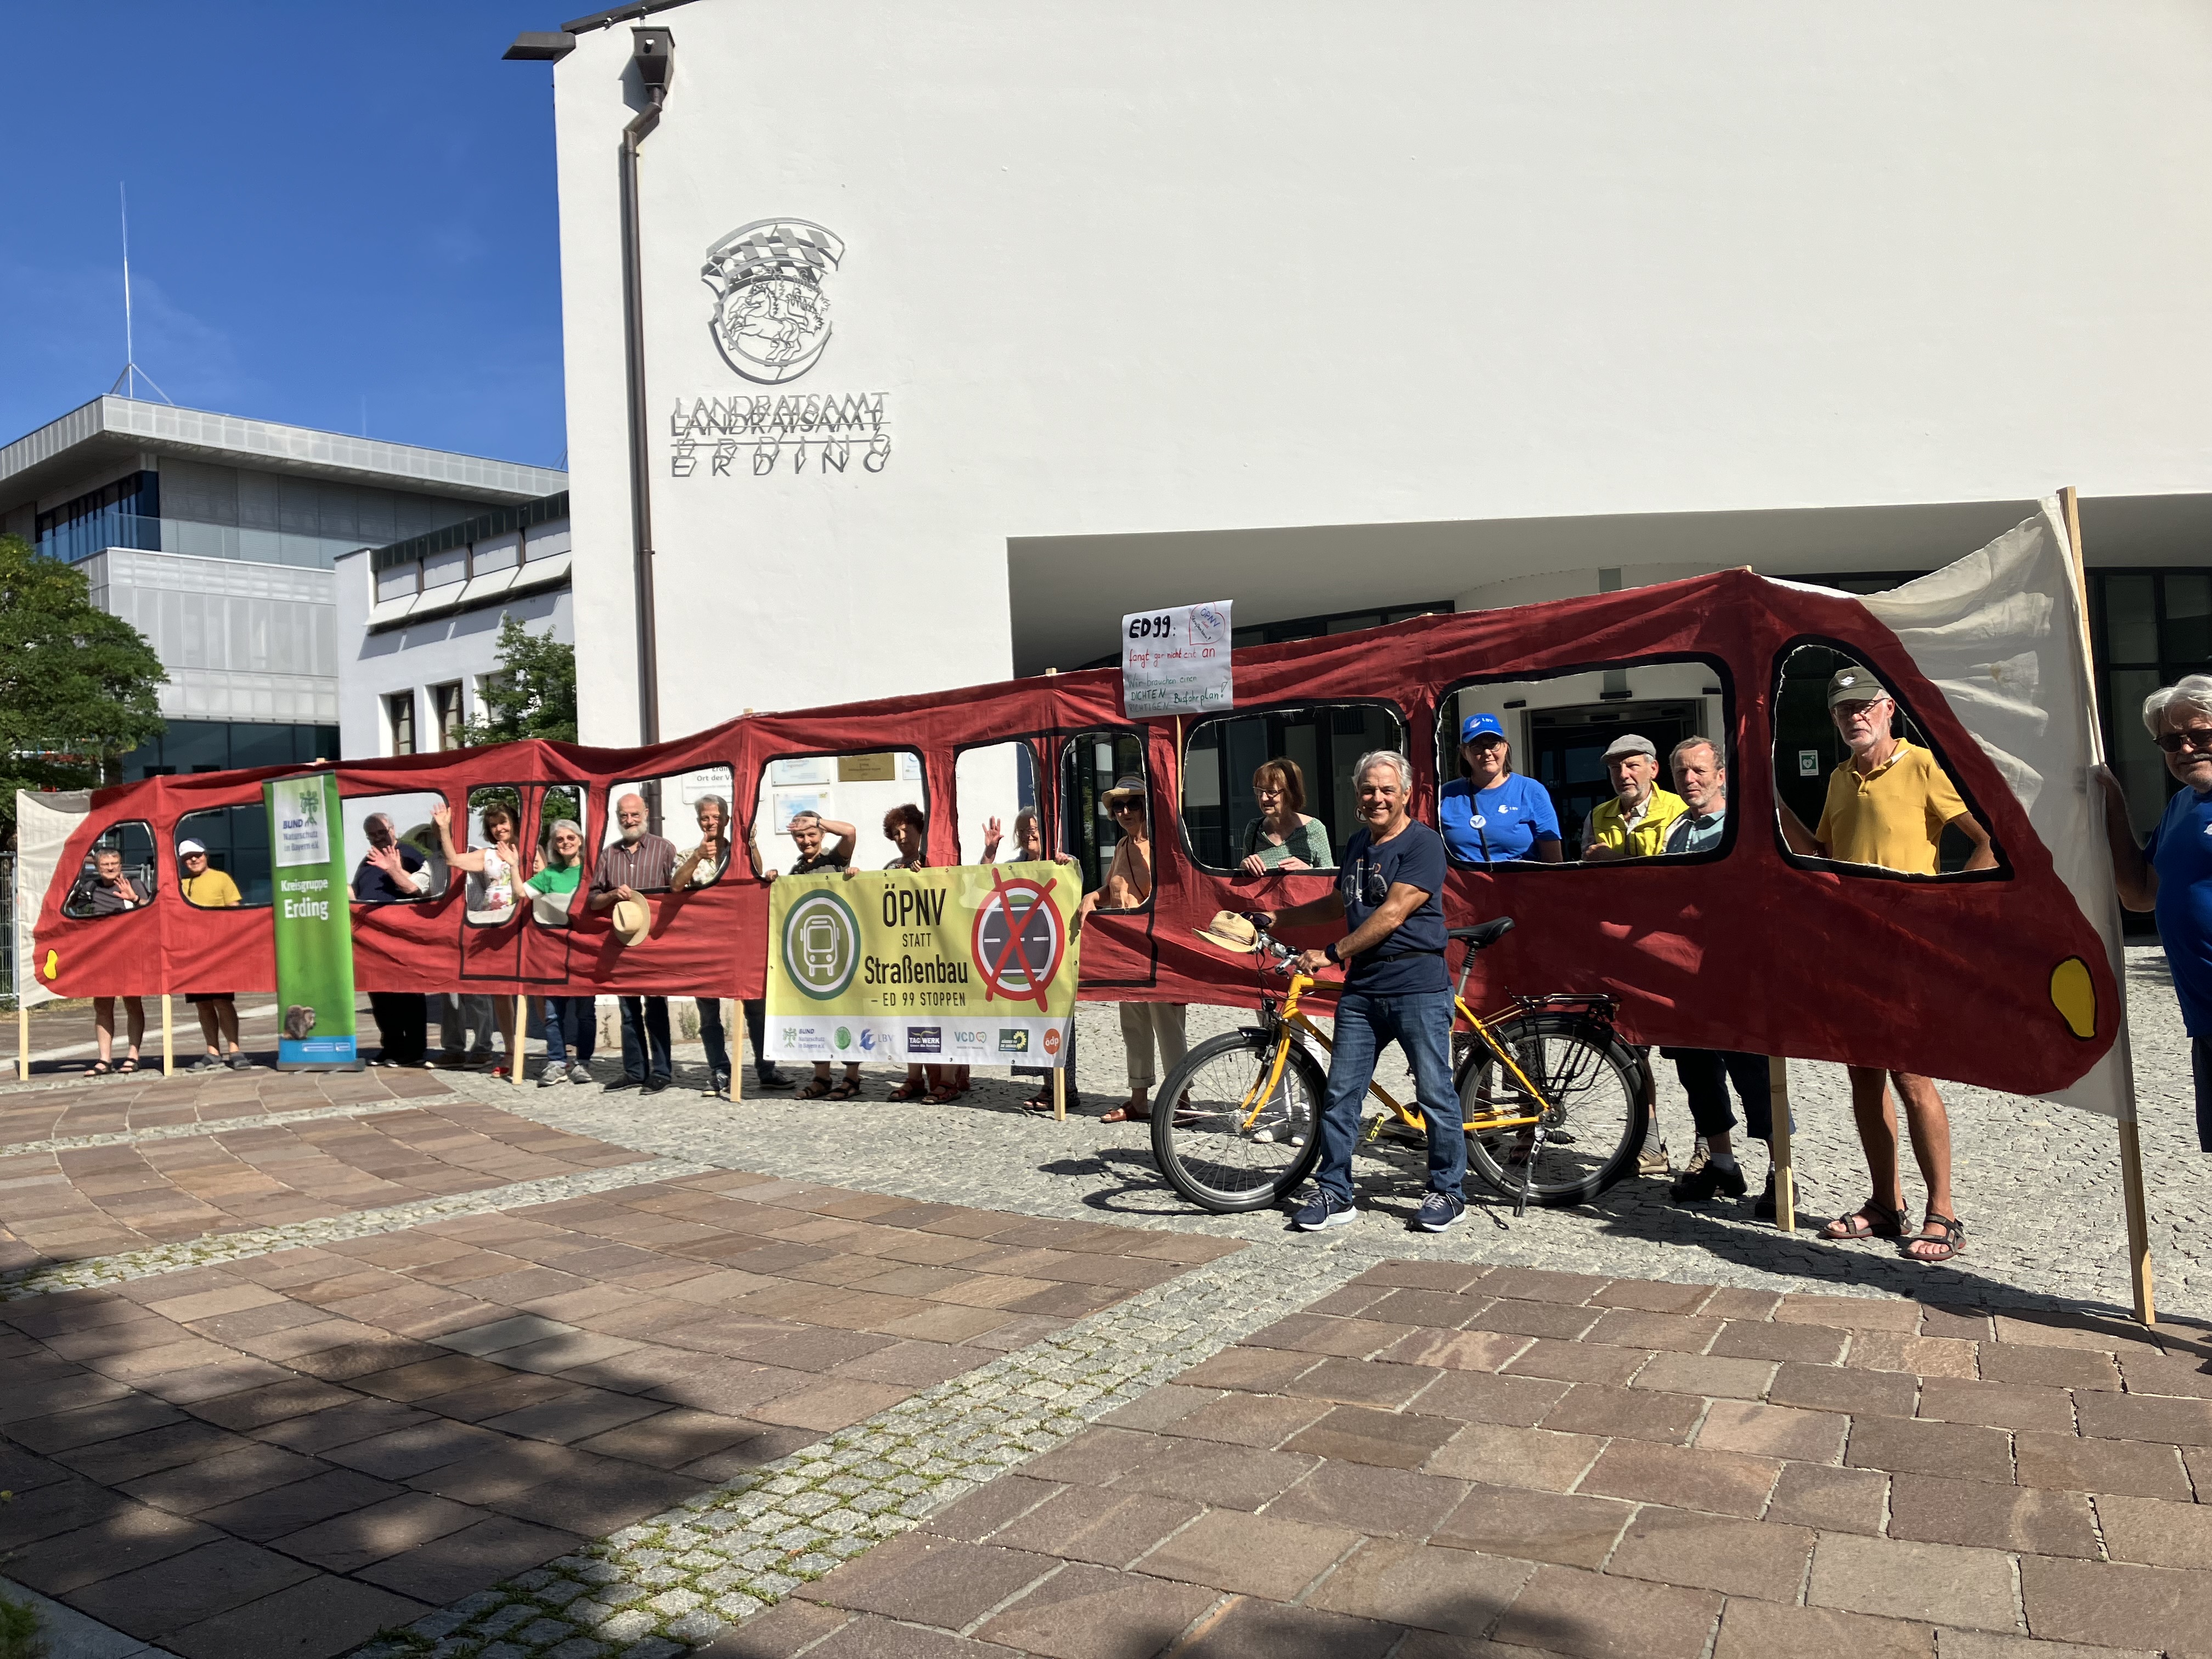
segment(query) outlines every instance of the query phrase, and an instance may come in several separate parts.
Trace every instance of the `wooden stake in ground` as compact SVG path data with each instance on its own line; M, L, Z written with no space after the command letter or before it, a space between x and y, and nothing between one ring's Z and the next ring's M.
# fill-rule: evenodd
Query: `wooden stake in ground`
M512 1084L518 1087L522 1085L523 1080L528 997L526 993L517 995L514 1018L514 1036L509 1058L509 1068Z
M1772 1122L1771 1156L1775 1177L1778 1230L1791 1234L1796 1231L1792 1151L1792 1127L1787 1060L1781 1057L1769 1058Z
M2124 959L2114 964L2119 1006L2113 1053L2122 1082L2118 1126L2130 1274L2136 1316L2147 1327L2156 1323L2154 1281L2148 1231L2148 1205L2143 1179L2128 1017ZM2077 647L2084 672L2082 693L2087 702L2093 764L2102 765L2106 760L2094 675L2089 670L2094 659L2087 624L2088 604L2076 491L2069 485L2058 490L2075 583ZM2094 799L2095 781L2087 781ZM2118 928L2117 908L2111 923Z
M18 1080L27 1082L30 1077L30 1018L27 1004L22 1001L19 993L18 1021Z
M1055 1121L1064 1123L1066 1117L1066 1066L1064 1063L1052 1069L1054 1115Z
M161 997L162 1058L162 1073L165 1077L173 1077L176 1072L173 1036L173 1004L171 994L165 993Z

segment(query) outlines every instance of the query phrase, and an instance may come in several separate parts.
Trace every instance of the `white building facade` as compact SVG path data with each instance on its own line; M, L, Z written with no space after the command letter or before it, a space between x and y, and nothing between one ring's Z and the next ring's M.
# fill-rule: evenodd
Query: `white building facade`
M939 688L1110 659L1126 611L1230 598L1241 641L1301 636L1437 608L1490 608L1735 567L1880 586L1950 561L2019 521L2055 486L2080 488L2111 702L2212 654L2212 322L2198 274L2212 265L2212 16L2194 4L1874 3L1820 15L1737 3L1315 3L877 0L828 10L696 0L555 40L568 387L584 741L635 741L639 680L618 136L647 101L629 23L673 39L665 111L639 150L640 288L661 732L673 735L740 714ZM1718 695L1694 665L1616 670L1493 696L1523 757L1586 771L1607 729L1714 730ZM2113 722L2134 790L2154 807L2163 771ZM1256 750L1326 738L1267 729L1242 743ZM1218 787L1244 788L1229 734Z
M531 632L573 645L568 500L564 491L383 547L359 550L338 557L333 569L342 743L348 757L384 757L460 747L461 728L487 719L486 686L497 670L496 644L502 621L510 615Z

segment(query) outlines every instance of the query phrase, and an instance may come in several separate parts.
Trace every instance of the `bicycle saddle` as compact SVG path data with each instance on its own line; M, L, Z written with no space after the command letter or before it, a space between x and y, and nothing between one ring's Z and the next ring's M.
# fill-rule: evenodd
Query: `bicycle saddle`
M1501 917L1474 927L1448 930L1448 938L1452 940L1462 940L1467 942L1471 951L1478 951L1493 944L1513 928L1514 923L1510 917Z

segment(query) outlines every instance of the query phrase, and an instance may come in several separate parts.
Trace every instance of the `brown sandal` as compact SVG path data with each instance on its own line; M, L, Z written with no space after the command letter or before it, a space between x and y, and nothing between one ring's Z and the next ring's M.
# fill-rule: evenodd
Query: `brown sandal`
M1129 1121L1150 1121L1152 1115L1150 1109L1141 1112L1133 1112L1125 1103L1109 1110L1102 1116L1100 1121L1109 1123Z
M902 1083L889 1092L887 1098L892 1102L906 1102L921 1100L929 1097L927 1085L910 1079Z
M1966 1249L1966 1224L1955 1218L1945 1216L1932 1212L1928 1215L1926 1230L1905 1240L1899 1253L1907 1260L1930 1264L1950 1261ZM1925 1244L1936 1247L1941 1254L1917 1255L1911 1247L1915 1244Z
M1903 1209L1892 1209L1869 1199L1856 1211L1837 1218L1820 1229L1820 1238L1832 1242L1850 1242L1874 1238L1896 1239L1902 1238L1907 1218Z

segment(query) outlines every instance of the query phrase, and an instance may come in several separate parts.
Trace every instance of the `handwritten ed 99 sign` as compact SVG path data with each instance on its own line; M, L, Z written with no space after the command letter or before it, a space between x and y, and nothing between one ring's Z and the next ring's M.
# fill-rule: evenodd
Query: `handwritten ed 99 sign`
M1231 602L1226 600L1180 607L1162 608L1123 617L1123 708L1131 719L1228 710L1235 705L1231 667Z

